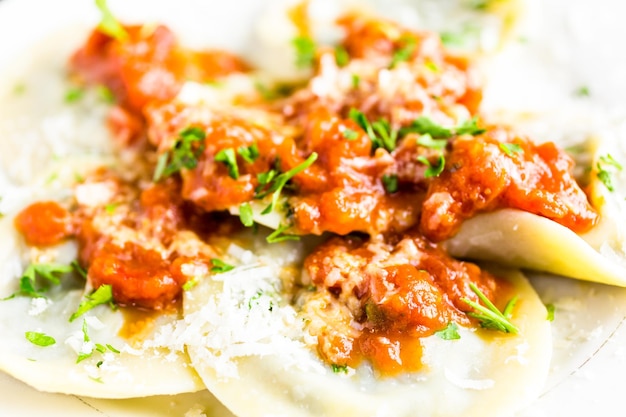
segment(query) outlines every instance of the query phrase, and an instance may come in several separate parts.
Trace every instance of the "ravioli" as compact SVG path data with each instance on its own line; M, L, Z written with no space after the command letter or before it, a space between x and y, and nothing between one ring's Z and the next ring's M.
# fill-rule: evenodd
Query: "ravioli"
M81 302L91 289L85 287L84 279L65 275L60 278L60 285L52 285L41 297L11 296L19 291L20 276L24 273L24 262L69 265L76 257L76 245L70 242L44 250L27 248L13 226L13 215L6 213L0 224L2 255L0 259L2 278L0 285L0 297L7 297L0 302L0 334L4 335L0 350L0 369L41 391L72 394L100 398L131 398L162 394L173 394L203 390L204 385L191 366L185 353L171 349L166 343L155 341L153 337L160 327L178 319L176 312L160 315L156 318L144 317L145 323L138 322L136 330L129 329L125 314L106 305L98 306L70 322L70 318L77 310ZM31 342L27 337L29 332L53 338L55 343ZM123 333L133 333L135 337L122 337ZM12 197L16 197L15 189Z
M551 354L550 324L546 319L546 310L527 280L518 272L497 270L498 274L506 276L520 300L512 319L519 328L518 335L499 334L489 331L459 327L460 340L446 340L434 335L421 340L424 368L418 372L404 373L391 377L379 377L367 363L354 368L334 368L320 359L316 351L317 339L306 331L307 318L286 300L285 282L278 277L290 262L280 261L280 257L261 257L247 266L205 279L195 288L185 293L185 326L179 329L193 364L210 391L236 415L246 416L448 416L469 415L498 416L521 408L538 395L546 377ZM299 247L282 243L284 254L293 254Z

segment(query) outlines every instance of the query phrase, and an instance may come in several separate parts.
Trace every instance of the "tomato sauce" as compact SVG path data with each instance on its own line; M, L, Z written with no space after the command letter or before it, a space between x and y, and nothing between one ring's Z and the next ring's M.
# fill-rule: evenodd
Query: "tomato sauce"
M504 130L495 129L485 135L474 138L460 138L454 142L443 173L432 181L424 204L420 223L421 229L426 236L435 241L443 240L454 235L463 221L479 213L504 208L515 208L548 218L578 233L587 231L598 222L598 215L573 177L573 160L563 151L550 142L538 145Z
M419 338L430 335L444 328L453 321L460 325L471 325L466 313L472 309L463 299L478 300L468 284L473 283L489 298L501 304L506 285L473 264L452 259L440 248L421 237L418 233L412 232L401 237L391 237L383 241L365 240L357 237L333 238L315 249L305 260L305 268L318 292L327 294L331 304L336 303L347 308L337 310L345 313L330 315L327 325L330 329L340 327L335 321L356 322L361 330L350 335L344 333L340 336L326 329L317 334L320 352L331 364L354 366L364 360L369 360L380 373L391 375L404 371L418 370L421 366Z
M15 219L14 224L18 231L22 234L29 245L43 247L56 245L72 235L72 225L70 213L57 202L49 201L43 201L34 203L22 210Z

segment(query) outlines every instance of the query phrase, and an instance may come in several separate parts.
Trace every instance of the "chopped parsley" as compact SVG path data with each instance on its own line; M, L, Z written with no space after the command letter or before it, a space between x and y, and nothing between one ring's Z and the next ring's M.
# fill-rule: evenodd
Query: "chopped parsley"
M444 329L434 332L437 336L444 340L457 340L461 338L460 334L458 332L458 326L455 322L451 321Z
M430 71L435 73L439 72L440 69L439 68L433 61L429 60L427 60L424 65L426 69L430 70Z
M79 87L74 87L76 88L72 88L65 93L64 99L66 103L73 103L83 98L83 97L85 93L83 89Z
M331 368L334 373L343 373L347 374L348 372L348 366L346 365L341 365L333 364L332 363Z
M420 136L417 140L417 144L431 149L436 149L443 150L446 146L448 142L446 139L435 139L428 133L427 133Z
M25 334L26 339L33 344L41 347L45 347L53 345L56 343L56 340L52 337L40 332L28 331Z
M79 353L76 363L79 363L84 360L91 357L96 351L102 354L106 353L107 350L117 354L121 352L109 344L103 345L99 343L94 343L91 348L90 352L83 352ZM84 346L91 341L88 332L87 321L83 319L82 329Z
M316 51L316 45L314 41L309 37L304 36L300 36L292 39L292 45L294 46L296 53L296 57L295 64L297 68L309 68L313 66L315 61Z
M37 277L39 277L54 285L60 284L60 275L69 273L73 271L73 267L69 265L51 264L32 264L28 266L20 279L20 283L19 290L5 299L9 299L18 296L25 296L35 298L43 297L43 293L46 291L47 287L36 287Z
M395 174L384 174L382 177L382 182L385 189L387 193L392 194L397 192L398 190L398 176Z
M267 243L277 243L289 240L299 240L301 237L294 235L284 234L285 231L291 228L291 225L283 225L281 224L274 232L268 235L266 239Z
M400 132L403 136L409 133L428 134L435 139L447 139L455 135L464 135L462 134L478 135L483 133L487 130L478 127L476 117L466 121L454 128L447 128L436 123L429 118L424 116L414 119L410 126L402 128Z
M248 147L242 146L237 149L237 154L241 156L244 160L246 162L250 164L254 163L258 159L260 155L257 143L254 143Z
M597 177L605 186L612 193L615 189L613 183L611 174L617 171L622 171L624 167L609 154L600 157L597 163Z
M308 168L317 160L318 154L313 152L305 161L288 171L280 174L275 170L271 170L265 173L256 175L259 182L255 196L256 199L262 199L271 194L272 194L272 199L269 205L263 210L261 214L267 214L273 211L281 194L282 190L285 186L294 176Z
M233 148L221 149L216 155L214 159L218 162L222 162L227 167L228 171L230 177L234 179L239 179L239 172L236 157L235 151Z
M582 86L575 90L574 94L579 97L589 97L590 95L590 91L588 87L586 86Z
M107 214L113 214L118 206L118 204L116 203L110 203L106 205L105 206L104 208Z
M379 148L383 148L390 152L391 152L395 149L398 136L398 130L394 130L386 120L380 119L378 121L371 123L367 118L364 113L354 108L351 108L349 114L349 118L355 122L366 132L372 143L372 149L373 151Z
M246 227L251 227L254 225L253 212L251 205L247 202L244 203L239 206L239 216L242 224Z
M196 277L193 278L187 281L183 284L182 288L184 291L188 291L195 287L199 282L199 279Z
M111 104L115 103L116 99L116 98L113 92L107 86L103 85L99 85L97 86L96 87L96 92L100 100L104 102L104 103Z
M108 304L113 306L113 300L112 285L102 285L89 295L86 295L84 300L80 304L76 312L72 314L69 320L71 322L77 318L81 316L88 311L99 305Z
M212 273L213 272L218 273L222 273L230 271L236 268L232 265L228 264L221 260L216 258L212 258L210 263L214 266L210 269Z
M555 309L556 309L554 304L547 304L545 305L547 312L547 314L546 319L551 322L554 321L555 315Z
M358 89L360 85L360 77L356 74L352 74L351 80L353 89Z
M512 314L512 310L517 302L517 297L512 298L507 304L502 312L486 297L474 283L469 283L470 287L484 305L482 305L467 298L462 298L462 300L476 310L476 312L468 312L468 316L479 319L481 327L501 331L505 333L518 333L518 329L510 320Z
M391 62L389 66L390 69L393 69L398 63L408 61L410 60L417 46L416 41L413 37L405 36L400 39L400 47L394 51Z
M118 40L124 40L128 38L128 34L121 24L117 20L113 15L109 8L105 0L95 0L95 3L101 13L101 20L98 27L105 34Z
M507 155L512 157L514 153L519 153L523 152L523 151L522 147L518 144L512 143L500 143L499 146L502 151Z
M418 161L427 166L427 168L424 174L424 178L430 178L439 176L443 171L445 167L445 158L443 154L439 154L437 157L437 162L434 164L431 163L429 159L423 156L418 156L417 159Z
M342 133L343 137L349 141L352 141L358 139L359 136L357 132L351 129L347 129L347 128L342 131Z
M157 182L162 179L170 176L184 168L189 169L194 169L197 165L198 159L205 149L204 141L206 134L202 129L195 127L189 127L180 132L171 150L159 156L153 177L153 181Z
M75 260L71 262L70 265L76 273L81 276L81 278L85 279L86 281L87 277L87 271L81 266L77 260Z
M336 62L339 67L343 67L347 65L349 63L350 57L347 51L343 46L339 45L338 44L335 48L334 53Z

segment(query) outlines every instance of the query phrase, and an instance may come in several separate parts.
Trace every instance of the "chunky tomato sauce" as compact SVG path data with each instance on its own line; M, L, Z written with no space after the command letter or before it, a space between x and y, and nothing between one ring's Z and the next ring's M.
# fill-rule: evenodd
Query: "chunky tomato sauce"
M391 374L408 370L415 370L421 366L418 339L443 329L451 322L468 325L469 321L465 313L472 310L463 298L476 301L476 294L468 287L471 281L490 299L500 299L504 285L491 275L472 264L452 259L442 250L414 231L401 237L395 236L378 242L357 237L334 238L317 248L305 261L305 267L320 296L326 298L326 304L340 304L339 308L328 318L331 323L343 322L358 323L359 331L337 333L324 328L313 333L318 339L320 352L331 364L355 366L366 358L381 372ZM329 310L328 306L313 313L323 315Z
M489 298L503 305L506 284L472 264L451 259L435 242L452 237L463 222L477 214L503 208L515 208L549 218L579 233L590 229L598 217L572 175L573 161L552 143L537 145L503 128L483 125L478 113L482 93L468 59L447 53L436 34L410 31L394 23L351 14L338 22L345 35L338 48L317 47L312 76L306 83L292 86L288 96L262 101L258 92L221 103L187 102L177 97L186 81L206 83L250 70L243 60L225 51L196 52L182 47L167 27L129 26L126 39L115 39L96 30L71 59L72 72L87 85L106 85L117 99L108 119L112 134L134 159L130 172L98 171L77 185L76 200L64 205L45 201L26 208L14 222L29 245L50 246L74 236L79 244L79 261L87 270L91 286L111 285L116 304L159 310L176 304L185 282L208 274L218 253L211 239L229 237L242 227L239 219L224 212L255 202L286 214L281 225L289 234L331 236L305 259L305 269L316 289L304 295L303 311L313 319L308 330L318 338L320 355L335 366L353 366L368 360L382 373L392 374L421 367L419 339L446 327L451 321L467 327L478 325L465 314L471 309L464 299L478 300L468 284L473 283ZM96 187L109 193L95 202L80 196L93 195L80 187ZM474 117L473 129L459 129ZM301 11L293 9L294 19L301 23ZM308 36L307 26L301 26L301 36Z

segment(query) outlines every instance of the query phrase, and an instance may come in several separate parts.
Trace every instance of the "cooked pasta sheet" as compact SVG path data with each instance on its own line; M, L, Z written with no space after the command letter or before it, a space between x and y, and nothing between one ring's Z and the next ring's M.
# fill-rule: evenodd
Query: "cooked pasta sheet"
M365 415L388 416L446 416L469 415L498 416L520 409L538 394L546 376L551 354L551 337L545 308L528 282L519 272L496 270L512 284L512 292L522 299L511 320L520 328L517 335L496 334L492 331L460 327L458 340L445 340L436 335L421 339L422 370L382 377L367 364L353 368L336 367L320 360L316 353L317 340L309 332L307 324L312 319L297 306L289 305L283 281L279 280L276 259L259 258L252 264L206 280L185 294L185 320L179 324L178 333L185 342L193 364L210 390L238 416L356 416ZM284 245L283 250L293 254L293 249Z

